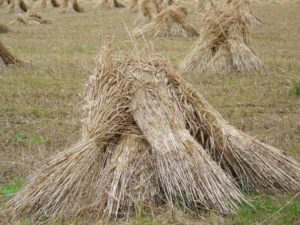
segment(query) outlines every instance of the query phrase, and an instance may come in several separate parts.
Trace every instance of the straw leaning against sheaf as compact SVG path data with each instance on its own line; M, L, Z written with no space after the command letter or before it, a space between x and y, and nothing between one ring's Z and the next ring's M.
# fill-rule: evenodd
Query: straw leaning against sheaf
M98 65L94 73L89 79L87 85L83 110L82 127L82 138L79 142L67 150L55 156L48 162L41 167L29 180L25 188L18 193L9 203L8 211L13 218L17 218L26 215L30 215L32 219L42 216L47 218L75 216L85 211L95 209L91 206L98 204L98 185L103 179L101 172L108 156L108 148L115 143L116 143L130 115L127 111L129 103L128 95L130 87L127 79L124 79L123 68L116 65L112 58L110 49L104 48L99 56ZM99 216L99 212L94 216Z
M141 28L138 28L133 31L133 36L137 37L141 37L143 35L151 36L156 37L161 37L174 38L183 37L187 38L194 37L199 35L193 26L187 22L187 11L185 8L176 6L171 6L158 14L150 23L146 24Z
M265 68L262 62L257 56L250 46L250 41L249 28L236 8L229 8L222 11L216 9L216 8L212 8L206 12L204 25L200 32L200 37L193 49L185 58L181 66L183 73L195 73L193 72L201 73L206 71L210 71L219 74L225 74L236 71L237 72L264 71Z
M244 200L242 195L232 181L210 157L185 128L185 121L184 116L179 109L178 102L171 90L167 84L167 79L164 74L165 72L160 66L158 61L152 61L143 63L139 62L142 70L133 74L141 84L141 88L136 92L132 101L132 107L134 119L152 148L158 172L158 178L161 185L166 202L173 207L180 205L194 210L201 206L207 209L213 209L223 213L227 213L232 212L236 209L238 204Z
M125 130L117 146L114 150L110 159L108 160L107 165L103 172L108 178L102 181L107 182L98 186L101 187L105 187L100 189L98 193L106 193L107 198L103 201L105 206L103 214L109 217L127 217L134 214L139 215L142 209L145 210L149 207L153 207L159 195L159 186L156 179L156 171L154 165L154 161L153 157L150 153L151 149L149 145L141 134L138 127L134 124L132 124Z
M268 190L298 190L300 187L300 167L299 163L278 149L263 143L228 124L222 117L201 95L169 68L167 75L171 85L175 88L179 103L182 107L184 113L187 120L187 126L190 131L198 140L210 154L216 162L221 165L224 170L235 178L243 190L250 190L258 192L262 192Z

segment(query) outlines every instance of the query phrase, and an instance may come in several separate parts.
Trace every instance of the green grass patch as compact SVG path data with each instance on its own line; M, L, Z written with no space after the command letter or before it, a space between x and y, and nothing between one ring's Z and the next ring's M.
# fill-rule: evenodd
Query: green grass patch
M16 193L22 188L23 184L24 183L22 179L16 178L14 180L9 183L3 185L0 189L0 194L5 196L9 197Z
M251 203L254 206L252 207L248 205L243 205L240 209L237 214L233 219L235 225L245 225L260 224L263 222L267 224L278 225L291 225L300 224L300 199L295 199L288 204L287 205L288 200L294 196L290 195L286 196L276 197L272 195L259 195L261 196L254 197Z
M292 96L300 97L300 82L295 82L289 92L289 95Z

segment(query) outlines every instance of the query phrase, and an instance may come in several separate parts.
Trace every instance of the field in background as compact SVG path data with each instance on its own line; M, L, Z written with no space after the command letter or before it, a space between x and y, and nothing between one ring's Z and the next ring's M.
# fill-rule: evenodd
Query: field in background
M80 136L80 104L86 78L93 70L95 57L103 42L108 39L113 39L113 45L131 52L133 46L126 29L133 30L134 15L124 10L100 10L91 4L82 4L86 12L82 14L60 14L50 7L42 14L56 20L51 25L32 26L12 25L14 32L1 36L1 41L22 59L32 64L24 68L0 69L0 202L4 202L21 187L26 177L38 163L73 143ZM263 25L253 29L253 39L252 46L259 56L266 64L269 70L268 74L234 74L227 76L208 74L189 75L184 78L192 83L219 112L232 124L261 140L284 150L300 161L300 42L300 4L289 4L285 5L261 3L254 5L254 14L263 21ZM282 207L293 197L295 193L279 194L249 195L256 209L244 205L236 215L223 218L214 214L206 215L200 220L191 215L182 220L183 212L171 213L165 208L157 209L161 212L155 219L142 215L137 219L131 220L128 224L241 224L251 224L264 221L273 224L300 224L300 196L297 197L285 208L269 220L270 216ZM175 40L157 39L151 41L154 47L176 67L192 47L194 40L183 39ZM16 17L0 11L1 22L7 24ZM202 22L197 14L191 14L190 21L199 28ZM145 46L145 41L139 40L139 46ZM60 220L53 224L61 224ZM21 224L26 224L25 218ZM81 222L73 220L74 224ZM123 221L115 224L124 224Z

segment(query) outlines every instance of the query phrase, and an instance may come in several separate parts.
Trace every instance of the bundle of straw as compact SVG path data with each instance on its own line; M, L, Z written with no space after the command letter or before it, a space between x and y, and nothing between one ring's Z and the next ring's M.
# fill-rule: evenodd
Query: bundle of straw
M212 8L206 12L204 24L200 32L200 36L191 53L187 55L182 64L182 69L184 73L189 73L194 72L201 73L205 71L210 71L219 74L225 74L236 71L239 72L264 71L265 68L262 62L250 47L249 48L250 42L249 28L240 13L236 8L228 8L222 11L216 9L216 8Z
M91 211L95 210L99 212L97 206L102 203L101 197L106 192L98 192L101 183L105 182L107 178L102 172L111 151L110 149L116 144L123 129L129 119L130 114L128 111L129 100L128 95L130 88L128 80L124 79L123 68L120 68L113 60L110 49L104 49L99 56L98 65L94 73L88 80L85 97L85 103L83 107L82 130L82 139L76 144L70 148L54 157L42 166L29 180L25 188L14 197L9 203L9 207L8 212L15 218L29 214L34 219L40 216L53 218L57 216L66 217L78 215L87 211Z
M177 104L177 98L168 85L167 80L160 64L155 62L140 62L144 68L141 76L137 78L142 85L136 92L132 101L133 115L137 124L151 146L158 172L158 178L166 201L170 206L181 205L188 208L197 208L200 204L203 208L210 209L214 209L223 213L233 212L236 208L238 203L244 198L231 180L211 158L203 148L191 135L185 127L185 119Z
M16 7L19 9L21 10L19 11L26 12L28 11L28 7L24 1L22 0L10 0L9 5L9 13L14 13L16 9ZM18 1L17 3L17 7L16 5L16 1Z
M55 8L59 8L60 7L60 3L58 2L56 1L58 0L52 0L50 1L52 6Z
M148 23L154 19L155 17L159 12L159 6L157 2L157 0L141 0L141 2L139 2L139 7L138 14L134 22L135 27L136 26L139 25L143 25Z
M100 2L100 6L104 8L124 8L125 6L121 3L116 0L101 0Z
M81 13L84 12L84 9L80 6L79 5L77 1L78 0L72 0L71 4L70 1L71 0L63 0L62 4L60 6L60 10L62 13L73 12Z
M142 210L154 207L160 204L166 204L173 208L180 207L196 211L202 208L215 210L224 213L232 213L241 202L247 202L237 187L256 191L275 190L282 189L287 190L300 188L300 167L298 163L275 148L262 143L231 126L206 102L204 98L176 74L167 61L154 55L144 59L121 54L115 54L110 47L103 47L96 70L87 83L82 119L82 136L81 141L53 158L31 177L27 185L9 203L8 212L15 218L29 214L33 220L40 216L52 219L57 216L66 217L89 214L95 217L127 217Z
M1 41L0 39L0 57L3 62L5 65L16 64L21 64L22 62L23 61L19 59L15 56L5 47Z
M0 0L0 8L4 8L6 5L6 3L9 4L9 1L7 0Z
M113 152L107 164L107 166L102 173L106 174L106 183L100 185L105 188L98 190L102 193L109 193L103 202L105 207L101 206L98 208L103 209L104 214L109 217L116 217L125 216L140 212L148 207L154 206L156 202L160 199L159 192L159 186L156 177L156 173L153 156L151 154L151 149L149 145L142 135L138 127L133 122L124 132L119 143Z
M187 22L187 11L185 8L177 6L171 6L158 14L150 23L146 24L141 28L136 28L133 32L133 36L138 37L143 35L155 37L160 37L175 38L182 37L189 38L194 37L199 35L192 25Z
M237 8L242 16L244 21L250 26L254 26L259 25L261 24L261 20L254 16L250 6L250 0L230 0L226 3L228 3L229 7Z

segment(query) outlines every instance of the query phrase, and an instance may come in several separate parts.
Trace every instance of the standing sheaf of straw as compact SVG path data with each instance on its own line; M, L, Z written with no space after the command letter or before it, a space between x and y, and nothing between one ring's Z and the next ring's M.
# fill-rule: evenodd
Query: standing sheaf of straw
M162 11L149 23L140 28L139 27L134 30L132 34L135 37L140 37L144 35L156 37L178 38L179 37L191 38L199 35L195 28L187 22L187 11L185 8L177 6L171 6Z
M26 215L30 215L34 219L42 215L48 218L53 218L57 216L67 217L77 215L83 212L87 209L91 210L89 206L94 204L99 199L97 195L98 184L102 182L103 178L101 172L108 156L107 150L112 144L116 142L129 116L128 110L129 100L128 95L130 88L128 80L124 79L121 68L116 65L112 58L110 49L104 49L99 56L98 65L94 73L89 79L86 90L84 102L82 124L82 136L81 141L65 151L53 157L50 161L45 163L37 172L32 175L24 189L20 192L9 202L8 211L13 218L17 218Z
M8 12L10 13L14 13L16 9L16 7L20 9L21 11L26 12L28 11L28 7L26 3L22 0L15 0L10 0L9 4L9 8ZM17 5L16 2L16 1L17 1Z
M77 0L63 0L62 4L60 5L60 9L62 13L72 12L83 13L84 11L84 9L79 5Z
M125 6L117 0L101 0L100 2L100 6L104 8L124 8Z
M55 8L59 8L60 7L60 3L56 0L52 0L50 1L52 6Z
M202 73L208 71L218 74L227 74L231 72L240 72L265 71L265 67L261 60L258 57L250 46L250 36L249 27L244 20L244 18L236 7L228 7L222 11L213 7L205 12L205 16L204 24L200 32L200 36L192 51L186 56L181 66L183 73Z
M154 19L155 17L159 12L159 6L156 0L141 0L138 4L138 14L134 22L135 27L136 26L139 25L143 25L148 23Z

